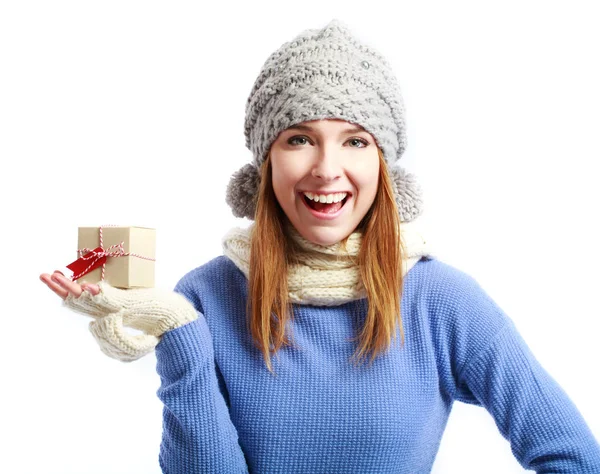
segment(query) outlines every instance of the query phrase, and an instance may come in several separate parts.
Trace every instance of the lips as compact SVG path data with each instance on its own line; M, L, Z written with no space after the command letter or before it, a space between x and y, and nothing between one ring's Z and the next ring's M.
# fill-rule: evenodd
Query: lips
M309 199L303 194L301 196L305 206L313 216L319 219L329 220L334 219L340 215L343 212L345 205L351 196L349 193L343 200L338 203L318 203Z

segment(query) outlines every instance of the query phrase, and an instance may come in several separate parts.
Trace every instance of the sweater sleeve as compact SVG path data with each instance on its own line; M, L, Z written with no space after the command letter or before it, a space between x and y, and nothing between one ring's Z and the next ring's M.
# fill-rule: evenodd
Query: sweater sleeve
M215 364L213 342L205 317L198 309L198 319L165 333L156 347L157 369L161 382L157 395L164 405L163 412L163 431L159 457L159 463L163 473L169 474L224 473L248 473L244 454L239 444L237 431L230 418L228 407L219 386ZM190 299L180 281L175 289Z
M532 353L513 322L472 278L467 277L468 292L462 294L463 303L467 304L466 323L471 329L461 332L471 335L469 339L463 338L456 353L466 355L465 362L456 372L454 398L465 402L483 406L493 417L500 432L510 443L514 456L525 469L531 469L539 473L574 473L585 474L600 473L600 446L578 410L566 393L541 365ZM484 327L493 327L493 333Z

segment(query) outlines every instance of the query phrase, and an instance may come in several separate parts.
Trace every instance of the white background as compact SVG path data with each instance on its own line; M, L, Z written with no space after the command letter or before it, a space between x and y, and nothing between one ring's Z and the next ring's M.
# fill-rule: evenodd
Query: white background
M64 267L76 258L77 227L110 224L147 226L157 228L157 286L171 289L183 274L221 253L221 238L230 227L249 223L233 217L223 198L229 176L252 158L243 140L244 103L267 55L305 29L322 27L335 16L388 58L397 73L407 109L408 147L401 163L418 177L424 189L429 236L440 259L473 275L511 317L540 362L568 393L600 440L600 392L598 386L600 312L598 302L600 255L598 161L600 157L599 16L593 1L414 2L232 2L78 1L5 1L0 5L0 134L2 226L0 245L3 251L2 382L1 396L3 444L0 471L14 473L157 473L163 407L156 395L159 384L154 353L128 365L102 355L87 328L90 319L61 308L59 298L38 279L40 274ZM524 473L485 409L455 403L435 464L433 473Z

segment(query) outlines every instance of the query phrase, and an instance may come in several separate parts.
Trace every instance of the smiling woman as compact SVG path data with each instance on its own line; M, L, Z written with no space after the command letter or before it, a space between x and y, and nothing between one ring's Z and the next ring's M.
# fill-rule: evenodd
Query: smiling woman
M105 353L124 362L137 359L155 347L161 386L156 393L164 406L159 463L170 474L254 472L259 473L430 473L455 400L486 408L521 466L541 472L600 473L600 447L572 400L538 362L509 317L473 278L434 256L418 225L424 204L415 178L397 166L406 148L404 108L398 82L384 57L355 37L343 23L335 19L323 28L306 30L282 46L266 60L246 102L245 139L254 159L232 176L225 196L235 215L255 221L247 228L232 228L223 239L223 254L187 272L169 295L137 290L119 291L104 285L86 290L57 278L67 307L96 317ZM115 330L115 324L137 323L146 333L142 339Z
M352 126L348 128L349 122L337 119L323 119L294 125L283 131L272 144L269 154L270 164L272 168L272 184L277 201L294 227L305 239L323 245L330 245L342 240L357 228L374 202L379 183L380 155L375 139L361 127ZM305 131L306 136L293 135L299 130ZM358 132L366 138L352 136Z

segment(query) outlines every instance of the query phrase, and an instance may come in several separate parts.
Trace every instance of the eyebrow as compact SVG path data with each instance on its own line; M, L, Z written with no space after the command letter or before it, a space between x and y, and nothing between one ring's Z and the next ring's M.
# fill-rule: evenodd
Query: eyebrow
M355 127L347 128L341 131L340 133L342 134L346 133L346 134L363 132L368 133L363 128L356 126ZM307 125L299 124L293 126L288 128L287 130L294 130L294 129L314 132L315 130L311 127Z

